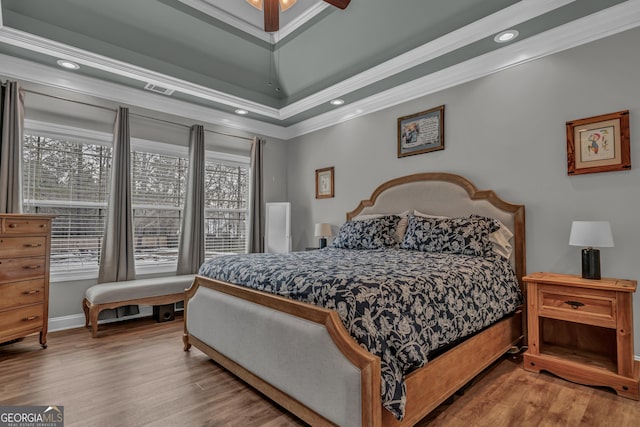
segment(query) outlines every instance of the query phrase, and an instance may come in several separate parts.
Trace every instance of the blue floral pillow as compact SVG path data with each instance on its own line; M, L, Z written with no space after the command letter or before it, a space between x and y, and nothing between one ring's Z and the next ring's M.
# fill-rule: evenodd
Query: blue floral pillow
M337 248L352 249L375 249L397 245L394 235L401 217L394 215L379 218L355 221L348 221L340 227L337 237L334 240L332 246Z
M447 218L430 218L410 216L407 231L403 240L400 245L401 248L428 252L438 252L479 256L489 256L493 254L493 248L489 235L499 229L499 224L496 220L475 215L469 217Z

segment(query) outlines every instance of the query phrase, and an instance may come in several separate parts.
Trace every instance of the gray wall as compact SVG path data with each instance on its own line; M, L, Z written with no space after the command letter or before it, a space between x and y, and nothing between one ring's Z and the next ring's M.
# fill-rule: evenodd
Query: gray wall
M288 167L288 194L292 207L294 248L298 250L316 243L313 233L314 222L328 222L337 227L345 221L344 213L355 208L360 200L368 198L378 185L392 178L418 172L442 171L456 173L467 177L481 189L493 189L505 200L526 205L527 245L527 272L546 271L580 274L580 248L567 246L572 220L610 220L616 247L601 249L602 275L611 277L640 279L640 228L636 220L640 206L640 149L637 144L640 133L640 54L640 28L615 36L506 70L481 79L297 138L289 142ZM565 122L572 120L618 111L630 109L632 170L567 177ZM445 150L397 159L396 118L441 105L445 105ZM314 199L314 170L335 165L335 199ZM640 354L640 292L634 296L636 354Z

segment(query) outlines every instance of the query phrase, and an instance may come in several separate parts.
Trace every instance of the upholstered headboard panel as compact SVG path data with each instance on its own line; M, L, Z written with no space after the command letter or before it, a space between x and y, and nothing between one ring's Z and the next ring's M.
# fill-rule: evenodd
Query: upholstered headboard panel
M514 233L513 250L511 261L520 280L525 273L525 247L524 206L505 202L501 199L491 190L479 190L467 179L458 175L443 173L423 173L397 178L380 185L373 193L370 199L361 201L358 207L352 211L347 213L347 221L360 214L368 214L379 213L390 214L416 210L428 214L455 217L476 214L498 219Z

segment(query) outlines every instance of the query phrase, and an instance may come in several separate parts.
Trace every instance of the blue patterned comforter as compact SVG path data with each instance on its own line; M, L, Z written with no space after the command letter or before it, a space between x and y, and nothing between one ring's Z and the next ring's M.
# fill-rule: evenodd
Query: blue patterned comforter
M258 254L223 256L211 259L201 266L199 274L227 282L241 285L336 310L351 336L362 346L381 359L383 405L399 419L403 417L406 398L403 376L427 363L427 356L435 350L477 332L513 312L523 301L513 270L508 262L500 256L482 257L413 251L399 249L357 250L326 248L321 250L280 254Z

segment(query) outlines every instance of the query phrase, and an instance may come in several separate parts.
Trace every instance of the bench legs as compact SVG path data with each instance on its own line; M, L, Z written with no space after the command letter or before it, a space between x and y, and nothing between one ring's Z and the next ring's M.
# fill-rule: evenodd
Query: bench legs
M98 322L98 316L101 308L97 305L91 304L85 297L82 304L85 317L85 327L91 326L92 337L94 338L97 336Z
M111 309L128 305L146 305L153 306L169 304L184 300L184 292L179 293L135 299L124 301L107 302L105 303L97 304L90 302L87 298L83 298L82 305L85 317L85 327L91 326L92 337L96 338L98 330L98 317L100 312L107 309Z

